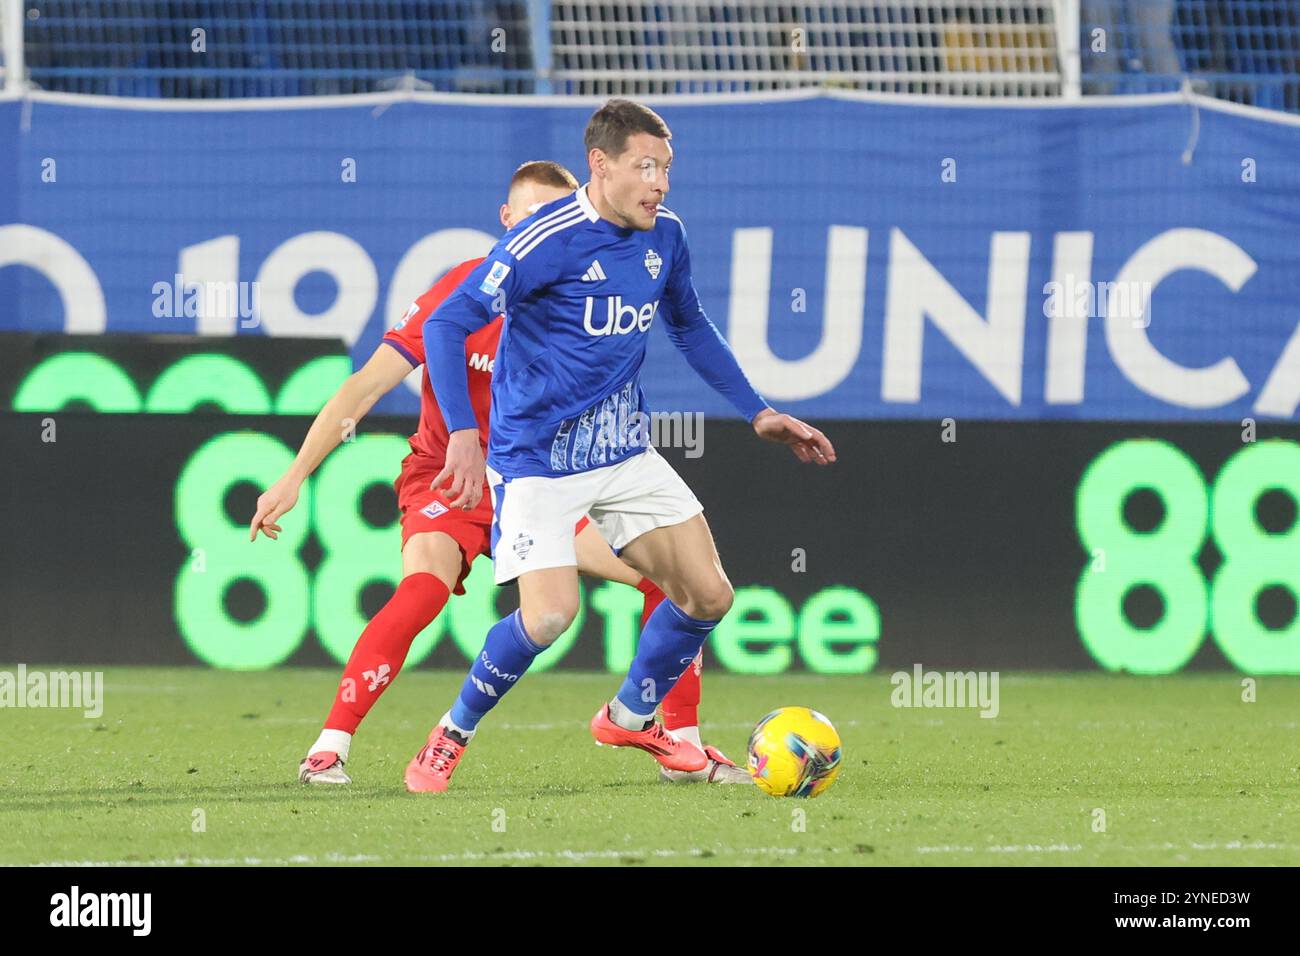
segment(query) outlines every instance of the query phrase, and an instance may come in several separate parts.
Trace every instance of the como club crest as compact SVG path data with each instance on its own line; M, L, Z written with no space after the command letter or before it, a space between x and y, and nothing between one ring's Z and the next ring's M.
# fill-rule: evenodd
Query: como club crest
M662 267L662 259L653 249L649 249L646 254L644 264L652 279L657 279Z

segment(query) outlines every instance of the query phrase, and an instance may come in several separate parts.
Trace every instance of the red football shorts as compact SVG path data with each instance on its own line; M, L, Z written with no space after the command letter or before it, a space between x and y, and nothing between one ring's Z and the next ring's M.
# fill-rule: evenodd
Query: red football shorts
M394 483L401 515L402 543L403 547L412 535L431 532L443 532L456 542L462 554L461 572L453 593L464 594L463 582L474 559L481 555L488 555L493 513L491 499L486 483L479 503L470 511L452 509L443 493L430 487L432 482L442 468L442 464L424 455L413 453L404 458L399 476Z

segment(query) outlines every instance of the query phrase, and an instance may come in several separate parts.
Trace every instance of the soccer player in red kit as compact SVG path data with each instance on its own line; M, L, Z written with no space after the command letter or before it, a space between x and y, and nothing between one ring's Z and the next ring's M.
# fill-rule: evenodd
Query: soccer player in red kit
M364 629L346 665L339 690L319 736L298 768L303 783L345 784L351 781L344 769L353 736L362 719L396 677L416 636L439 614L452 593L463 594L463 582L475 557L488 553L493 516L490 496L485 493L472 510L451 509L445 495L431 484L443 467L448 434L428 378L423 376L420 424L394 485L401 513L403 576L394 594ZM462 262L416 300L363 367L351 376L318 414L289 470L260 497L250 527L250 540L260 531L273 540L281 530L278 522L296 503L300 485L377 401L424 361L423 322L482 260ZM661 706L666 728L705 750L710 764L694 773L660 771L670 781L705 780L718 783L749 783L749 775L712 747L704 748L699 738L700 661L698 656ZM535 207L570 194L579 184L559 163L533 162L522 165L514 175L499 218L507 230L528 216ZM615 556L596 528L582 519L576 541L580 572L637 587L645 596L642 624L663 598L661 590ZM501 316L467 338L466 352L472 404L486 450L492 368L502 324ZM443 790L452 767L440 767L438 749L432 739L406 772L408 790Z

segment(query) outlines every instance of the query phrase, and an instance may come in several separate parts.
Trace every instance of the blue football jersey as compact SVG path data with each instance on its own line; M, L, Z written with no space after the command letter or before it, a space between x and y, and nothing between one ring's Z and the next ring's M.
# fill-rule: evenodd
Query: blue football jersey
M697 369L750 419L766 406L736 366L732 355L701 307L691 277L689 254L681 221L661 205L654 228L645 232L621 227L600 217L583 189L547 205L506 233L435 314L472 331L499 313L506 316L494 366L488 461L505 478L564 475L610 465L646 450L649 438L649 412L639 380L650 330L659 321Z

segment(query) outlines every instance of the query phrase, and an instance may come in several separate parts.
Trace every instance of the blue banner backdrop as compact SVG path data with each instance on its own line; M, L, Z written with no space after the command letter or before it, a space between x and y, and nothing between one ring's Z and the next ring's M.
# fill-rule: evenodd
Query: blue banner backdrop
M824 94L754 100L677 101L660 105L677 149L669 206L686 222L700 295L762 392L785 409L813 418L1164 419L1295 418L1300 388L1300 125L1178 97L1043 107L899 103ZM496 216L510 173L522 161L551 157L586 179L581 137L592 104L455 99L241 109L143 109L73 104L40 97L0 103L0 224L0 330L211 334L288 335L342 337L359 363L418 293L458 260L484 252L499 232ZM655 407L732 414L652 329L646 387ZM379 411L413 412L416 393L400 389Z

